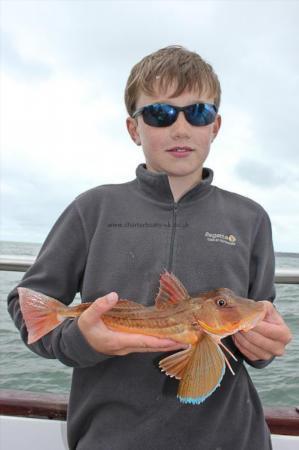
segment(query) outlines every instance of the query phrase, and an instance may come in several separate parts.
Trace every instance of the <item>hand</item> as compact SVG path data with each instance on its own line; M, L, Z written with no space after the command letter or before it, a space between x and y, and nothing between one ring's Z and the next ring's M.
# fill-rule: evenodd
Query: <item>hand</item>
M237 347L246 357L252 361L261 360L267 360L275 356L282 356L284 353L286 345L291 341L292 335L290 330L279 313L278 313L270 301L263 301L265 308L265 315L255 328L247 332L242 331L237 333L232 337L234 342Z
M78 320L78 325L81 332L92 348L101 353L109 355L125 355L134 352L152 352L171 351L186 348L186 345L174 341L170 339L165 339L139 334L133 334L122 332L113 331L108 328L101 319L102 314L111 309L118 301L117 293L113 292L105 296L94 301L90 307L82 313Z

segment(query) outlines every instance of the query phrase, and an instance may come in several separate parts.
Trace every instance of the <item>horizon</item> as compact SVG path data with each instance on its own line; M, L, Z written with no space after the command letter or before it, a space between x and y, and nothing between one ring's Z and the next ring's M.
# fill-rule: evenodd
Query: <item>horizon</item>
M43 244L43 242L39 242L23 241L16 241L6 240L0 239L0 250L1 250L1 245L2 243L17 244L22 244L38 246L42 246ZM279 256L277 255L284 256L282 255L293 257L298 257L299 259L299 252L294 252L274 251L275 256ZM0 256L5 256L3 255L9 256L11 255L2 254L1 251L0 251Z

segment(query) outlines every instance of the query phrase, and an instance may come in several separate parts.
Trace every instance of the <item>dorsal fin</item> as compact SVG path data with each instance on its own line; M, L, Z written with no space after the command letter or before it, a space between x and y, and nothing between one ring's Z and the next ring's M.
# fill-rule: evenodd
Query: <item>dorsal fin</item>
M173 273L168 273L170 272L165 271L165 273L161 274L160 279L160 284L159 291L155 300L155 304L156 308L160 309L164 309L168 307L179 303L189 298L190 297L186 289Z

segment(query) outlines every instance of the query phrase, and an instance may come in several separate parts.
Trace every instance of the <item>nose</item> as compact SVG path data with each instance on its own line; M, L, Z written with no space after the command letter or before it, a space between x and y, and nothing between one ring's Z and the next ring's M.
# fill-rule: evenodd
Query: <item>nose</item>
M190 125L187 121L183 112L184 111L180 111L176 120L170 127L170 131L173 138L176 139L185 138L189 138L190 136Z

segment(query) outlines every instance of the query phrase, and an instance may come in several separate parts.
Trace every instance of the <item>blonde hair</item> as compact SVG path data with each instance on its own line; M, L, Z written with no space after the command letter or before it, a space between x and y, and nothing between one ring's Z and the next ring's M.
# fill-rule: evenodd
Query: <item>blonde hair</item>
M221 89L219 80L211 65L202 59L198 54L178 45L173 45L161 49L146 56L133 67L128 78L125 90L125 102L127 110L130 116L134 113L138 96L142 92L148 95L152 95L159 91L166 91L169 86L173 85L175 89L171 97L176 97L186 90L193 91L198 91L199 95L206 93L213 98L215 106L219 109L221 94Z

